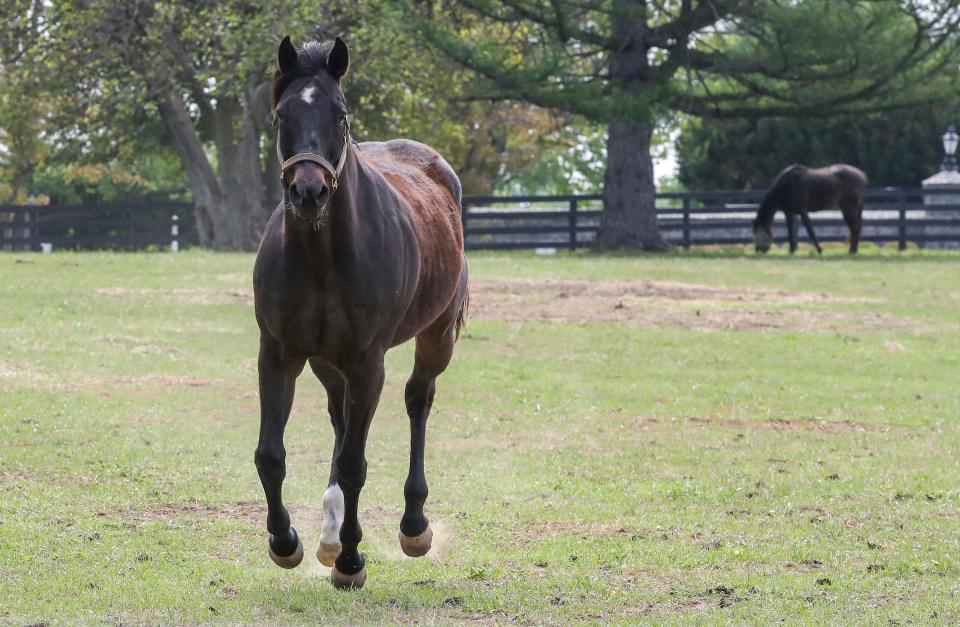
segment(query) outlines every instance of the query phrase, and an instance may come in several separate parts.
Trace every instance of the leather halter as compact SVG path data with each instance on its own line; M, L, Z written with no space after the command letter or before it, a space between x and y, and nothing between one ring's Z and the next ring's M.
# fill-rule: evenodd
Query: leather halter
M351 143L349 117L344 120L345 127L342 150L337 165L333 166L329 160L319 154L311 152L298 153L285 160L280 149L279 132L277 142L277 156L281 163L280 176L281 182L284 182L286 171L295 164L303 162L311 162L317 164L329 173L332 177L331 190L328 200L337 189L340 176L344 167L350 143Z

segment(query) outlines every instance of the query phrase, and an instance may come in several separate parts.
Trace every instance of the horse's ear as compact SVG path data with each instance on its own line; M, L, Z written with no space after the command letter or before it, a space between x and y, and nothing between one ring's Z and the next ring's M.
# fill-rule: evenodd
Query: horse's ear
M279 45L277 61L280 72L285 72L292 69L296 66L298 55L296 48L292 43L289 36L285 36Z
M347 72L349 68L349 55L347 47L342 38L338 36L335 40L334 44L327 58L326 65L331 74L339 81Z

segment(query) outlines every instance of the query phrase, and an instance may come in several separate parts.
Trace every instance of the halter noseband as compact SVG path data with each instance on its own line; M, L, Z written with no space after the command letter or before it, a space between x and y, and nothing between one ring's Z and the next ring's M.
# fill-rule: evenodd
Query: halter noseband
M337 189L340 176L344 167L350 143L350 130L349 117L344 120L345 128L343 145L338 163L335 167L326 158L319 154L311 152L298 153L285 160L280 149L279 132L277 142L277 156L281 163L280 176L281 182L284 182L287 170L294 165L301 162L311 162L317 164L329 173L332 178L330 198Z

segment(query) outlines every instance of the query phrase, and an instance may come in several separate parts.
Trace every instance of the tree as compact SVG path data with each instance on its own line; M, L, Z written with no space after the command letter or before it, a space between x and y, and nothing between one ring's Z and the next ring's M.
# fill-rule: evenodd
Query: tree
M48 122L56 138L51 140L70 176L116 181L128 166L165 150L154 139L173 147L190 182L201 243L217 248L255 248L266 213L267 188L261 156L261 144L269 141L266 103L267 65L272 46L270 38L259 35L277 14L256 5L241 2L181 4L177 3L93 1L81 4L58 0L33 4L32 11L43 14L45 29L25 45L15 68L20 76L33 77L34 97L45 91L55 105Z
M604 208L597 247L667 250L656 224L651 138L655 122L677 111L701 117L812 116L907 106L943 98L943 82L956 80L957 40L960 12L952 3L838 0L674 0L554 0L546 3L523 0L465 0L447 3L419 3L421 19L418 28L428 42L483 79L478 91L491 100L517 100L581 115L607 126L607 163L604 182Z
M267 95L276 54L274 33L289 34L296 40L347 34L354 62L345 87L357 140L406 136L434 145L459 170L467 193L490 193L507 174L523 170L557 140L549 130L567 122L561 117L528 105L502 102L495 105L461 97L464 71L408 36L402 24L408 15L394 7L370 0L314 3L287 1L265 5L243 2L89 2L0 0L7 14L19 16L0 37L0 51L5 51L2 71L20 80L25 88L0 95L0 129L10 150L0 156L0 167L17 170L18 193L43 191L58 201L108 200L120 194L149 195L160 181L172 186L173 195L180 196L181 185L167 167L171 152L180 163L192 196L201 244L218 249L254 249L271 207L281 196ZM14 95L19 100L6 109L4 103ZM544 131L530 136L530 127Z
M925 178L937 171L942 155L940 137L949 123L956 122L956 112L951 106L941 105L898 111L806 119L768 118L717 120L690 119L683 124L676 146L680 182L689 189L746 189L766 187L785 166L793 163L820 166L836 163L848 163L858 167L868 174L872 186L916 187Z

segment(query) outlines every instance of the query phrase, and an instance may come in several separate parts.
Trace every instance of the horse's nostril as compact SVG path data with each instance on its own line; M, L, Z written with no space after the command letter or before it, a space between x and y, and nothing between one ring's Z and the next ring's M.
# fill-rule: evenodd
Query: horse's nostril
M319 203L323 198L327 190L326 186L320 183L300 181L295 183L290 186L290 196L293 201L299 203Z

